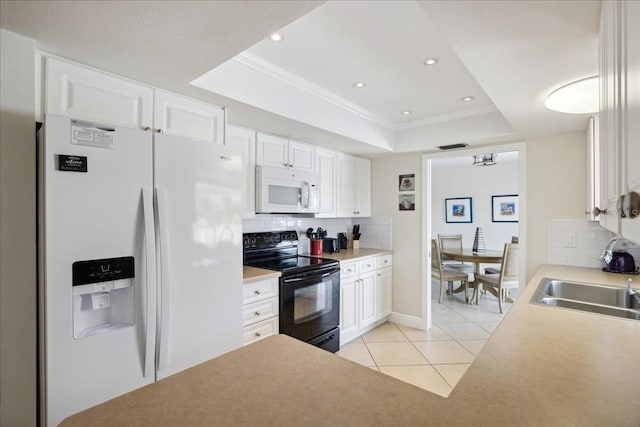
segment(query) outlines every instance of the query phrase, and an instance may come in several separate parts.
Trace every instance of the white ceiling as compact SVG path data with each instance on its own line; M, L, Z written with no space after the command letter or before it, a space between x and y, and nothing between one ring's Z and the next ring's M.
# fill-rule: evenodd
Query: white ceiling
M559 85L597 73L597 40L600 5L598 1L338 1L334 2L288 1L50 1L32 2L3 0L0 4L1 27L34 38L42 50L153 85L229 107L230 122L355 153L373 155L391 151L430 151L437 145L464 141L476 145L586 129L587 118L548 111L543 106L544 97ZM188 83L210 70L218 74L216 90L212 94ZM280 29L286 40L275 44L264 39L270 32ZM421 62L432 55L441 59L438 65L426 68ZM356 91L351 85L356 80L366 81L367 87ZM466 94L476 98L468 104L459 100ZM399 114L404 108L414 111L409 117Z

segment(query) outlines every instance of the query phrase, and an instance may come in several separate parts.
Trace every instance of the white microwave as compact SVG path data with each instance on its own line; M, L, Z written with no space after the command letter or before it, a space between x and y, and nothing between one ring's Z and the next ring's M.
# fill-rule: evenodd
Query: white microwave
M317 175L310 173L266 166L256 166L256 213L318 213L318 206Z

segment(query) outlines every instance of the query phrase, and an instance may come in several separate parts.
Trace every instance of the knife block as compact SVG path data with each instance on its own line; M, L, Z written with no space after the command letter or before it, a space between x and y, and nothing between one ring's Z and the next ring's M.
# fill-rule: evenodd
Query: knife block
M348 245L354 249L359 249L360 247L360 241L355 239L353 234L351 234L350 237L350 243L352 244Z

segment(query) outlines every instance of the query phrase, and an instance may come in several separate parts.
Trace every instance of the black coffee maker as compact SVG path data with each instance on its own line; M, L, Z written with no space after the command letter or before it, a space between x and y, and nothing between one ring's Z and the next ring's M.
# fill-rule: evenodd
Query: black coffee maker
M607 245L601 259L607 265L603 269L603 271L617 273L634 274L638 274L638 269L635 265L635 261L633 257L627 250L629 243L625 238L613 238Z

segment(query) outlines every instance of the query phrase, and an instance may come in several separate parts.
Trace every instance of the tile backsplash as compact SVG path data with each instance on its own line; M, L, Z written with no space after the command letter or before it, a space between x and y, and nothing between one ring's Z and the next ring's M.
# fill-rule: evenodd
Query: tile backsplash
M551 264L599 268L606 266L600 259L607 243L617 235L602 227L596 221L578 220L564 220L559 219L549 221L549 236L548 261ZM640 264L640 246L631 246L628 252L633 255L638 267Z
M243 233L254 232L292 230L297 231L299 236L299 253L308 253L310 249L310 244L306 234L308 227L316 230L319 226L327 231L327 237L336 237L339 232L351 233L354 224L360 224L361 240L361 247L383 249L391 249L391 219L378 217L370 218L320 218L302 217L298 215L259 215L254 218L243 220Z

